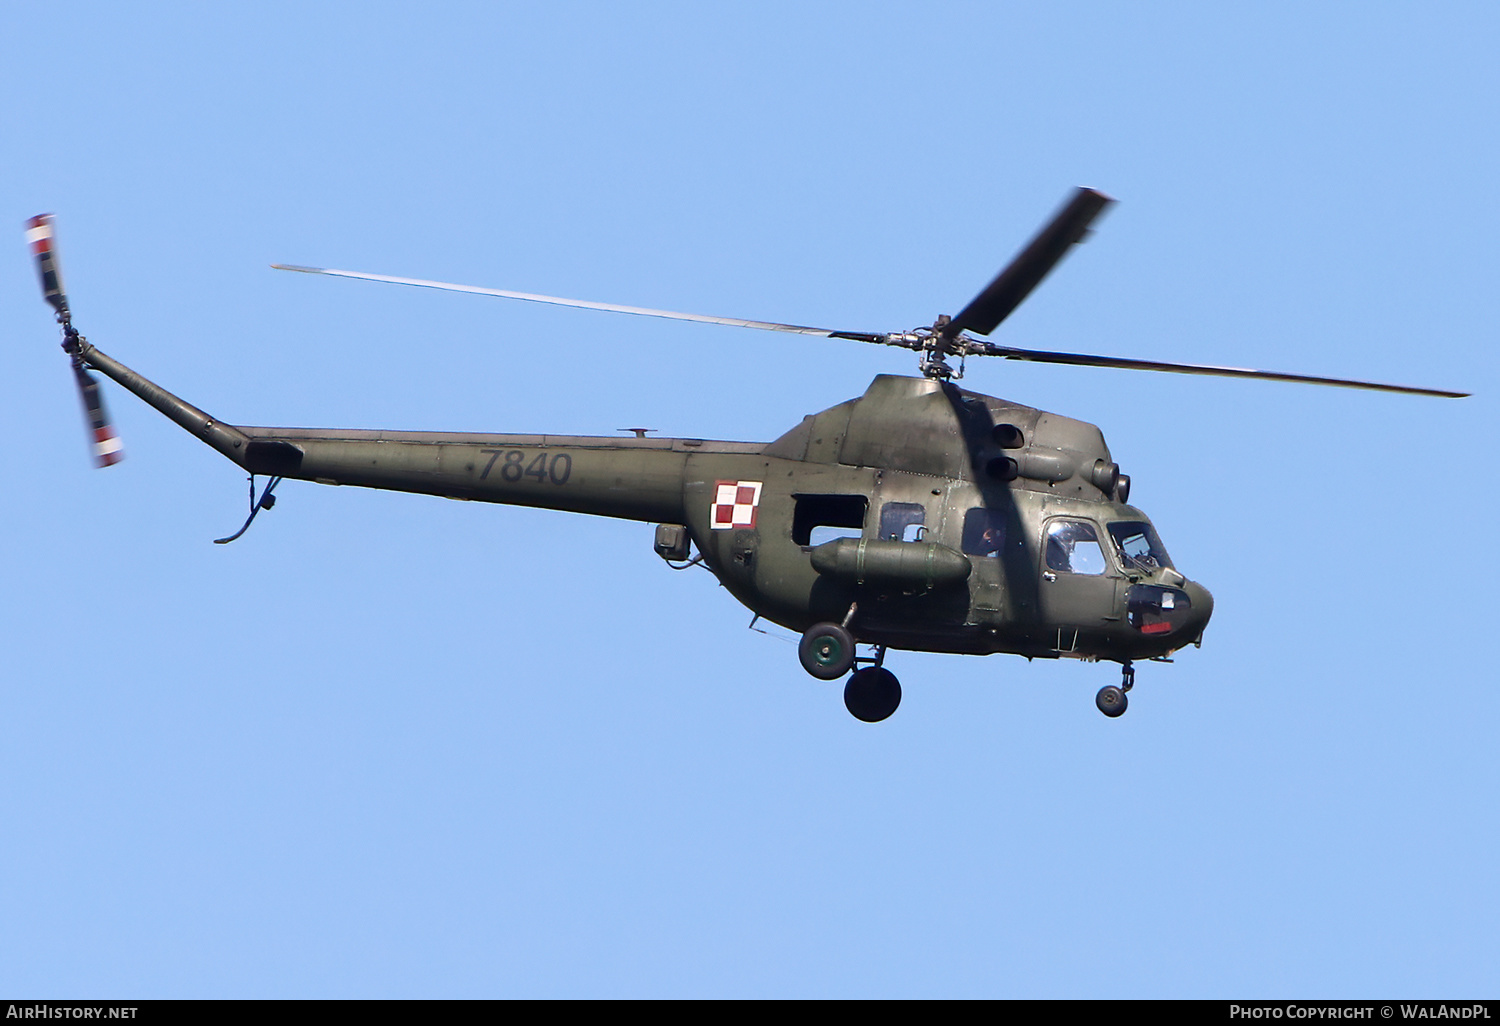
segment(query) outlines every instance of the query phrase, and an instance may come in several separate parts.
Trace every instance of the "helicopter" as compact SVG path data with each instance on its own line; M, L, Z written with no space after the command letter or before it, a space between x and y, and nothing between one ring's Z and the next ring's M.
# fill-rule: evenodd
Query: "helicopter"
M770 443L650 437L640 428L627 437L268 428L232 425L214 418L97 349L75 328L58 267L53 216L40 214L25 224L46 299L56 312L88 420L97 465L116 464L123 454L91 369L109 377L250 474L250 514L230 543L276 502L275 488L288 478L568 511L655 523L654 550L673 569L704 568L759 619L799 633L798 660L813 678L844 682L844 705L859 720L878 723L897 711L903 690L884 660L889 650L1076 659L1119 663L1122 679L1097 691L1096 707L1109 718L1125 713L1138 661L1163 659L1202 640L1214 607L1210 591L1178 571L1146 513L1129 504L1131 488L1097 426L958 387L968 357L1285 381L1452 398L1468 393L1338 378L1017 348L985 340L1073 248L1113 200L1096 190L1081 187L966 307L927 326L894 333L851 331L693 314L326 268L273 264L278 269L605 311L889 345L919 353L918 376L878 375L862 395L808 416ZM268 479L257 499L256 476Z

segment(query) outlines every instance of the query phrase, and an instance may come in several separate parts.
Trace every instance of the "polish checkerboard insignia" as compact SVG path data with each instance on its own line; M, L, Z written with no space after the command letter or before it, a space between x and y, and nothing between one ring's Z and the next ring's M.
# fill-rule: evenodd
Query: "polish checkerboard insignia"
M757 526L758 505L762 488L762 481L724 481L716 481L712 510L712 530L753 529Z

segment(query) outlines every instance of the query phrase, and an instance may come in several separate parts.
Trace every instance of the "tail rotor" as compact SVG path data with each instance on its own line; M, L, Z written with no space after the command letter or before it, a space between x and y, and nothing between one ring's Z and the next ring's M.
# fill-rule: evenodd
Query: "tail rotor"
M123 457L122 446L105 409L98 382L85 368L84 354L87 344L86 340L72 324L71 313L57 263L54 241L54 217L43 213L26 221L26 236L38 265L44 298L54 309L57 321L62 327L64 339L61 347L69 354L90 430L91 445L96 465L101 468L118 463Z

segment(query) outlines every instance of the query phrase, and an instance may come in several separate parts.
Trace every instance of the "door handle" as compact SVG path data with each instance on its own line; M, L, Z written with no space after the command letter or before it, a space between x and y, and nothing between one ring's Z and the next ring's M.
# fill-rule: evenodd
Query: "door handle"
M1049 570L1043 572L1043 580L1050 582L1054 582L1056 579L1056 574Z

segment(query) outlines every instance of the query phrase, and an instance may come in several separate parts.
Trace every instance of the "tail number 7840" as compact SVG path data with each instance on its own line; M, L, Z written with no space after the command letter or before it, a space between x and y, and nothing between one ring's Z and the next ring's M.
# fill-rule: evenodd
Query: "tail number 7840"
M480 475L480 480L485 480L495 471L504 482L515 483L530 477L539 483L565 484L571 474L572 460L569 454L540 452L528 461L528 453L522 450L480 449L481 454L489 454L489 459Z

